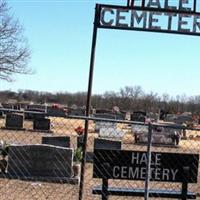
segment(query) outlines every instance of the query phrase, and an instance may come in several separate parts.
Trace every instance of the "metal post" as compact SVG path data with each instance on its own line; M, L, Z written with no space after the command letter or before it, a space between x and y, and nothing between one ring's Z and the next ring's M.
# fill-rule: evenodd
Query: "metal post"
M193 11L194 12L196 12L197 2L198 1L194 0Z
M127 7L131 6L130 5L130 0L127 0Z
M184 165L183 170L183 176L182 191L182 195L181 200L187 200L187 196L188 186L188 180L190 168L186 166L186 168Z
M91 51L90 66L89 76L88 85L87 99L86 110L86 117L89 117L90 113L91 100L92 88L93 76L95 57L96 42L97 36L97 30L99 15L99 6L100 5L96 4L95 12L95 16L93 30L93 35ZM87 144L88 132L88 119L86 119L85 122L85 126L83 144L83 157L81 165L81 175L80 179L79 196L79 200L83 200L84 184L85 167L86 161Z
M108 200L108 179L103 179L102 183L103 181L102 188L102 200Z
M145 6L145 0L142 0L142 8L146 7Z
M147 161L146 172L145 187L145 196L144 196L145 198L143 199L148 200L149 198L149 184L151 173L151 154L152 138L152 124L150 123L149 122L148 138L147 154Z
M136 0L132 0L131 3L131 7L134 7L134 1Z

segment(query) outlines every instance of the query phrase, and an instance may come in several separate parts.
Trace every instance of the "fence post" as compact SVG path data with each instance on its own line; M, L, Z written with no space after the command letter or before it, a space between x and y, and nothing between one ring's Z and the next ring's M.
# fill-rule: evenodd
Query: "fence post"
M85 172L86 156L87 148L88 132L89 122L88 118L90 114L91 100L92 91L93 79L93 75L95 59L96 46L97 36L98 26L100 14L100 9L99 4L96 4L95 11L95 15L93 29L92 44L91 51L90 64L89 77L88 84L87 101L86 108L86 112L85 127L83 143L83 157L81 165L81 171L80 182L79 191L79 195L78 199L81 200L83 199L84 187L84 178Z
M190 168L186 166L184 166L183 169L183 176L182 191L182 198L180 199L184 200L187 200L187 196L188 186L188 180Z
M149 123L148 130L148 139L147 154L147 161L146 172L145 187L145 194L144 199L147 200L149 199L149 184L151 173L151 154L152 138L152 129L153 127L151 123Z
M103 179L102 190L102 200L108 200L108 179Z

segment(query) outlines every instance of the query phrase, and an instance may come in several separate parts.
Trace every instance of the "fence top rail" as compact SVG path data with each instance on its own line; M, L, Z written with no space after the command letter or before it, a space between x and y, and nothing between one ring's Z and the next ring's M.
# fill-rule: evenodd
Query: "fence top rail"
M149 123L137 122L138 121L121 120L111 119L101 118L93 117L79 116L70 115L66 116L66 118L73 119L87 120L96 121L106 122L121 123L131 125L141 125L145 126L149 127L147 126L152 126L153 128L155 127L159 127L175 129L184 130L191 130L200 131L200 128L192 128L186 127L182 125L178 124L157 123L153 122Z
M11 109L4 108L0 108L0 113L2 110L2 112L6 111L5 112L21 113L25 113L38 114L46 114L46 112L32 111L30 111L26 110L28 111L23 110Z

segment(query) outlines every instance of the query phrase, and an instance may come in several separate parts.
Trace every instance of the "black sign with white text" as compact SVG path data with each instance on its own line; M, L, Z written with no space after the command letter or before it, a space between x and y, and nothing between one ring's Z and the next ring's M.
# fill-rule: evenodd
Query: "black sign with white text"
M145 180L146 176L147 152L133 151L111 150L101 150L97 149L99 150L94 150L94 167L93 176L94 178L111 179L141 180ZM199 155L195 154L186 154L170 153L166 153L152 152L151 168L150 173L150 181L177 182L182 182L185 177L183 175L183 168L186 167L189 169L188 183L197 183L198 169Z
M170 4L170 1L166 0L146 0L144 5L135 5L128 7L124 6L110 5L99 5L99 8L97 9L98 21L97 23L99 28L123 29L130 30L146 31L171 33L191 35L200 35L200 4L198 4L193 0L174 0L173 4Z

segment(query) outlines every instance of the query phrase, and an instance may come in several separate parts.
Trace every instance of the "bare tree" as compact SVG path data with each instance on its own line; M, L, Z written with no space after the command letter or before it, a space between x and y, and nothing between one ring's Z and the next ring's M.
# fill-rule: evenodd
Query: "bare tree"
M7 80L5 81L10 81L14 80L13 76L15 75L13 74L27 74L32 73L31 69L28 68L28 62L30 58L30 51L27 44L26 40L23 36L23 29L21 25L19 24L18 20L15 20L10 14L10 10L7 5L7 4L4 0L0 0L0 79Z

